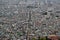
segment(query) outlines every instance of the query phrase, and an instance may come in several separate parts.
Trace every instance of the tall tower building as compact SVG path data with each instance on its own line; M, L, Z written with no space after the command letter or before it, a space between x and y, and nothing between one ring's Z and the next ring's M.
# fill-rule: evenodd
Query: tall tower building
M47 4L47 0L45 0L46 5Z

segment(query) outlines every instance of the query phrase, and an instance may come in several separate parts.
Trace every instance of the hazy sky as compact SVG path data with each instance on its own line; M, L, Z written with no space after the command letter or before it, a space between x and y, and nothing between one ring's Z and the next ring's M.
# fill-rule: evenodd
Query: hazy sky
M25 0L0 0L0 1L7 2L10 4L15 4L22 1L27 1ZM28 3L31 3L35 1L41 2L42 1L47 1L45 0L27 0ZM60 3L60 0L46 0L49 1Z

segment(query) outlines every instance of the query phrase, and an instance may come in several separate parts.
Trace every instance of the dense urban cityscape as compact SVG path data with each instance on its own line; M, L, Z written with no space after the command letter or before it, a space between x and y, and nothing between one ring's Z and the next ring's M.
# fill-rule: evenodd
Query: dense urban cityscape
M49 38L49 36L52 35L60 36L60 0L0 0L0 40L41 40L37 38L42 37L48 36Z

